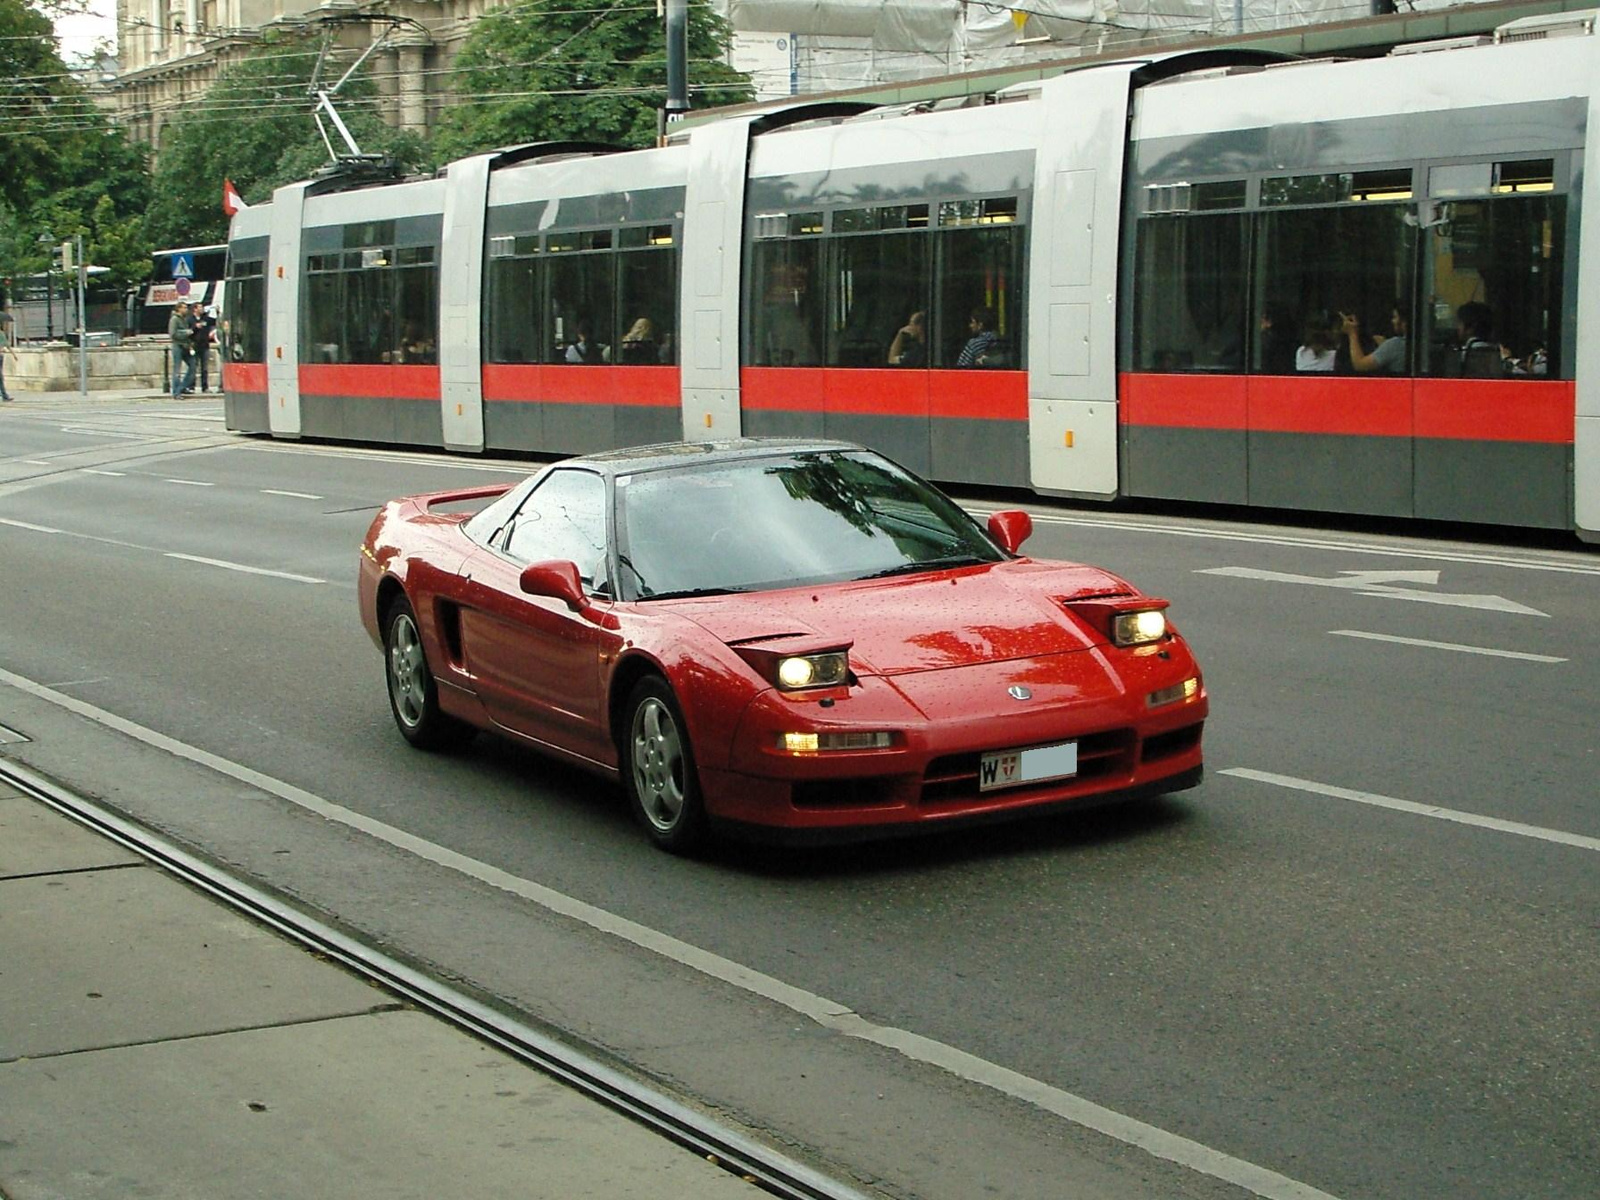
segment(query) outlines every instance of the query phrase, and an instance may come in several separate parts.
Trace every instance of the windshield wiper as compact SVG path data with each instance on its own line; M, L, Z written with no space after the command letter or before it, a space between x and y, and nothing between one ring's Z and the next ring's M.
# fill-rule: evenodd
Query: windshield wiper
M903 563L861 576L856 576L857 580L869 580L950 568L955 567L988 564L990 560L971 554L963 554L934 559Z
M657 593L645 592L638 597L642 601L649 601L746 593L751 589L739 587L703 587Z

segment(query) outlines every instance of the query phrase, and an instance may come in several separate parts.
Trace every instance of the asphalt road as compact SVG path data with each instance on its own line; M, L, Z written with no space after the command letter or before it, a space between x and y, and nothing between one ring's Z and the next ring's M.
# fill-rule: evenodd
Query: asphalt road
M730 850L690 863L648 849L614 790L492 739L457 759L412 753L390 728L378 656L355 616L355 547L375 507L394 495L519 476L519 465L245 439L223 434L215 405L25 405L0 415L0 725L32 724L19 755L382 941L894 1196L1057 1196L1592 1197L1600 1192L1600 1024L1599 556L1565 544L1474 543L1029 504L1038 522L1030 553L1099 562L1164 596L1200 656L1213 697L1206 784L1150 807L901 843L799 854ZM165 787L147 737L92 740L54 695L131 722L417 839L421 853L227 786L200 804ZM1096 1134L1082 1128L1081 1101L1111 1111ZM808 996L854 1018L807 1019Z

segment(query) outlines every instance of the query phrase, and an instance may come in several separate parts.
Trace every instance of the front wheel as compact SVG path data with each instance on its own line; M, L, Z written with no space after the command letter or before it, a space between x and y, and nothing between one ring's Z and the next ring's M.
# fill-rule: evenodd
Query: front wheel
M693 755L685 722L669 685L659 676L647 676L636 685L629 699L624 752L624 778L634 813L655 845L674 853L687 853L704 842L706 821Z
M415 614L408 601L402 597L389 606L384 625L384 643L387 689L392 713L399 732L412 745L420 749L446 751L460 749L472 740L476 730L439 709L436 683L427 662Z

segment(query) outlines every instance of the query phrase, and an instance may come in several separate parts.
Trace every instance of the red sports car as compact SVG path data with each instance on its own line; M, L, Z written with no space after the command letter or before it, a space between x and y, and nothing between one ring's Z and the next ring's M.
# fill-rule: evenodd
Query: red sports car
M1019 556L1032 522L1023 511L994 513L984 529L939 490L877 454L847 443L749 440L642 447L559 461L516 486L439 493L390 502L374 521L360 552L361 619L384 651L390 704L402 737L422 749L460 747L478 730L492 730L623 783L645 832L664 849L686 851L714 829L782 839L831 839L917 829L1177 791L1200 782L1207 695L1190 648L1165 617L1167 603L1096 567ZM444 510L495 497L473 515Z

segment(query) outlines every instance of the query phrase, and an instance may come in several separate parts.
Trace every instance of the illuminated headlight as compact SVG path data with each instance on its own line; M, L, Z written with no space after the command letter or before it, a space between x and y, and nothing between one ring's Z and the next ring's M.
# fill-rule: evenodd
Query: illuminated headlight
M815 753L821 751L833 751L883 749L889 748L893 742L893 735L888 731L852 731L829 733L782 733L777 736L779 748L790 753Z
M1119 646L1132 646L1158 641L1166 635L1167 625L1164 613L1158 609L1115 614L1112 623L1112 641Z
M848 680L848 657L842 651L814 655L785 657L778 662L776 673L779 686L789 690L843 685Z
M1200 686L1199 677L1190 677L1181 683L1148 694L1147 703L1149 707L1155 707L1191 698L1198 694Z

